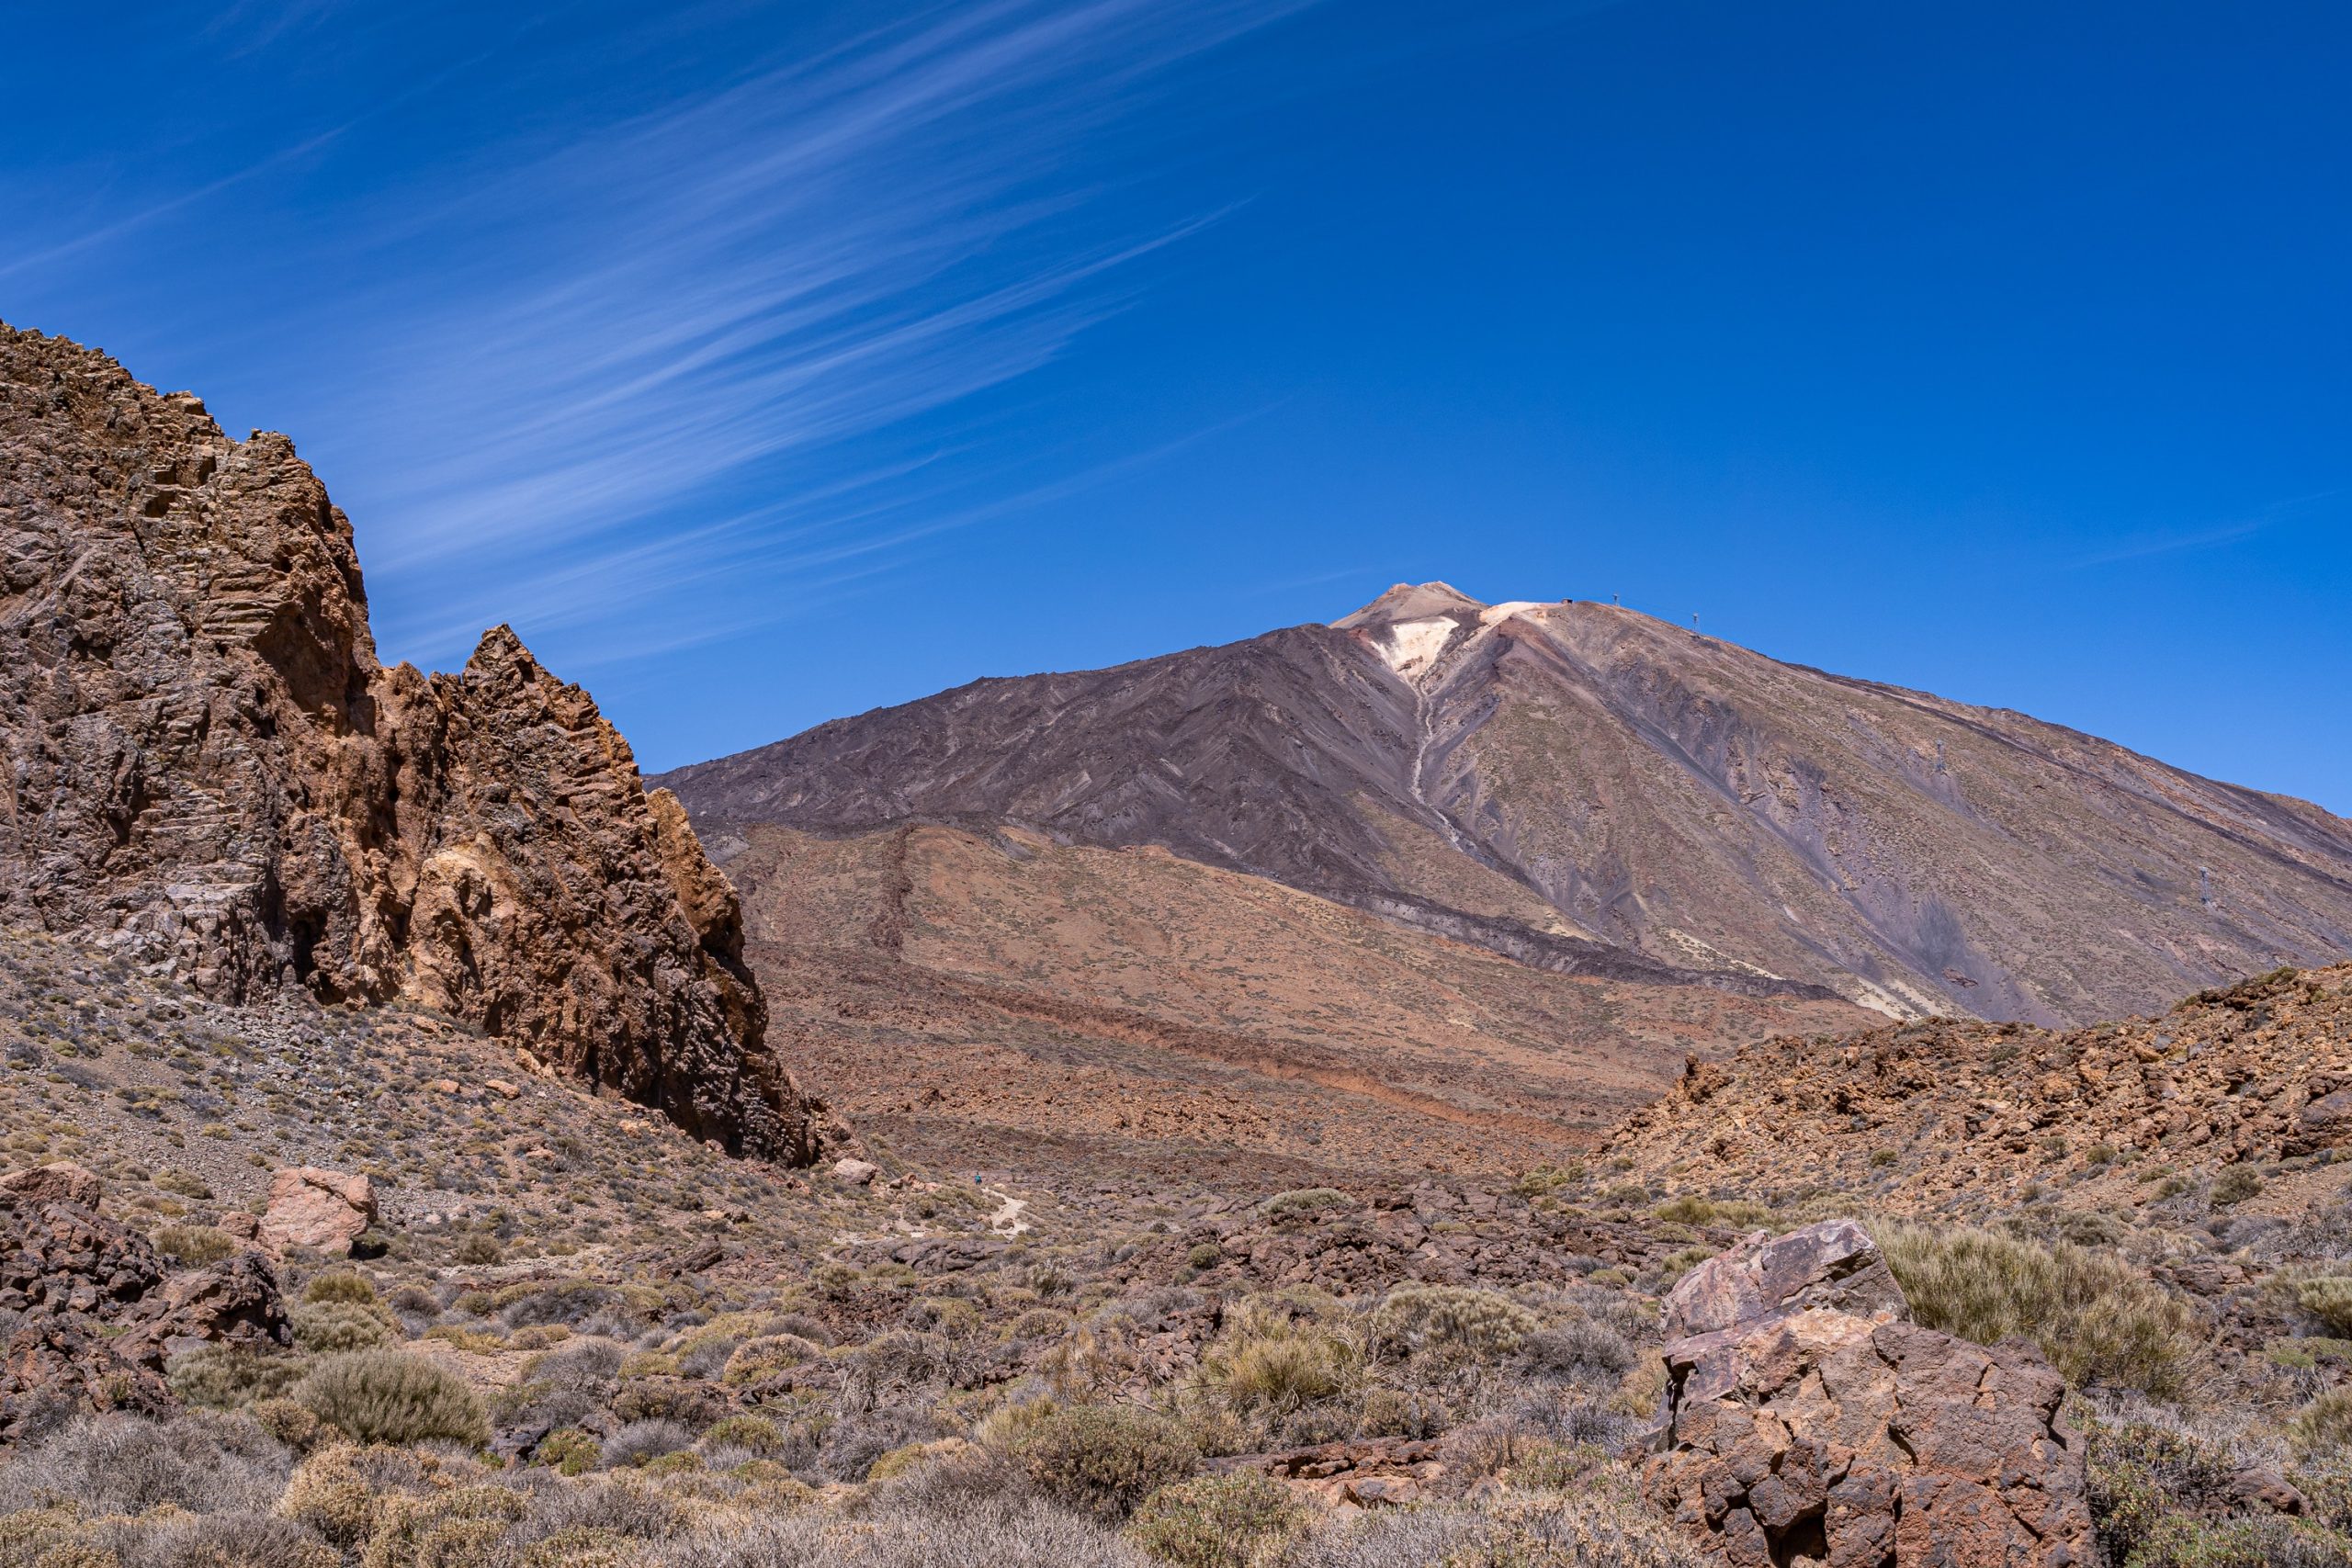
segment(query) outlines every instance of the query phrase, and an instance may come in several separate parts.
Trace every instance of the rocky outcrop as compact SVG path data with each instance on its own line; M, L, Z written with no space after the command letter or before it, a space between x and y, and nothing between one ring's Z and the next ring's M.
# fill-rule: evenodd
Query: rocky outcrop
M1663 1099L1627 1119L1604 1147L1636 1179L1701 1190L1773 1194L1793 1178L1830 1190L1881 1190L1877 1201L1894 1213L1949 1213L1957 1202L2014 1207L2036 1183L2056 1187L2070 1208L2128 1205L2143 1194L2144 1169L2115 1156L2125 1149L2156 1153L2188 1169L2272 1166L2284 1159L2352 1150L2352 964L2314 970L2284 969L2187 998L2165 1013L2061 1033L2019 1026L1927 1021L1876 1030L1832 1043L1790 1035L1742 1049L1726 1066L1695 1061Z
M0 328L0 733L13 788L0 815L0 919L105 942L232 1001L298 985L328 1001L406 1001L466 1019L579 1078L650 1105L732 1151L801 1162L815 1157L819 1120L765 1045L765 1006L741 957L741 922L731 892L701 853L675 805L646 795L629 750L583 691L550 677L506 627L492 630L461 673L428 675L377 662L350 525L282 434L231 441L192 394L156 394L102 355L61 340Z
M378 1207L371 1181L365 1175L345 1175L311 1166L279 1170L274 1174L266 1207L259 1221L257 1239L270 1253L280 1255L292 1247L345 1256L377 1218Z
M146 1239L86 1205L59 1198L25 1196L0 1184L0 1322L9 1325L0 1348L0 1442L17 1441L83 1410L130 1410L156 1415L174 1406L163 1371L168 1357L209 1344L255 1351L283 1349L292 1341L274 1271L261 1256L246 1252L199 1269L169 1274Z
M28 1202L62 1201L91 1209L99 1207L103 1190L101 1180L91 1171L66 1161L0 1174L0 1190Z
M1668 1326L1687 1331L1665 1348L1669 1384L1665 1426L1643 1480L1649 1499L1737 1568L1814 1561L1839 1568L1901 1568L1948 1563L2087 1568L2096 1562L2081 1439L2059 1416L2066 1386L2031 1346L2015 1341L1987 1349L1912 1323L1890 1272L1860 1227L1833 1222L1771 1241L1760 1235L1691 1272L1668 1298Z

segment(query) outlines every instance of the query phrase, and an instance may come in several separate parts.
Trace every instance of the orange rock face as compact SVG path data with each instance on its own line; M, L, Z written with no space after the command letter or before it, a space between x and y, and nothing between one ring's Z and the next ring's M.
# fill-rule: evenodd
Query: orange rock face
M343 1257L377 1217L378 1208L371 1181L365 1175L346 1175L317 1168L306 1167L278 1170L273 1177L267 1206L259 1222L258 1239L273 1255L301 1247Z
M683 813L647 796L629 750L583 691L549 676L506 627L493 628L460 674L429 675L377 662L350 525L282 434L232 441L190 394L158 395L104 356L63 341L0 328L0 713L15 790L0 820L0 918L115 946L137 961L166 964L208 995L233 1001L297 985L329 1001L406 1001L464 1018L573 1076L650 1105L731 1151L798 1162L815 1157L818 1120L764 1044L765 1006L741 958L741 923L732 895L683 828Z

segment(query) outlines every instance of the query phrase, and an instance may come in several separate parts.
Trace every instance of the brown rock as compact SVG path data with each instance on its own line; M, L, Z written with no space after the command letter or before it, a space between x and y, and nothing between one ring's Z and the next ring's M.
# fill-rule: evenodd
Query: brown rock
M522 1091L519 1086L504 1079L492 1078L485 1080L484 1087L503 1099L511 1100L519 1097Z
M103 1184L95 1174L79 1166L65 1161L0 1174L0 1189L31 1202L59 1201L95 1211L102 1205Z
M1821 1223L1774 1239L1758 1231L1728 1251L1690 1269L1674 1286L1664 1305L1665 1329L1672 1339L1707 1334L1742 1325L1776 1313L1808 1307L1832 1307L1879 1322L1908 1318L1907 1305L1882 1255L1866 1232L1849 1221Z
M765 1044L766 1008L741 957L741 915L673 803L648 799L628 749L584 693L545 673L507 627L492 628L461 673L427 675L377 661L350 525L282 434L232 441L190 394L158 395L99 353L0 326L0 595L15 607L0 668L14 808L0 823L0 919L105 942L137 959L164 962L206 995L239 1001L298 984L326 1001L402 999L470 1021L741 1153L807 1163L816 1156L821 1124Z
M241 1211L233 1211L221 1216L215 1227L231 1236L244 1240L256 1240L259 1234L259 1218L252 1213Z
M277 1255L291 1247L304 1247L343 1256L376 1219L378 1212L371 1181L364 1175L346 1175L316 1168L305 1167L279 1170L273 1176L267 1206L259 1222L258 1238L267 1250Z
M1824 1302L1884 1265L1860 1232L1750 1239L1722 1258L1714 1279L1668 1298L1668 1320L1706 1327L1666 1348L1669 1384L1663 1450L1647 1463L1643 1485L1651 1501L1730 1562L1767 1563L1806 1558L1855 1568L1980 1563L2086 1568L2095 1562L2082 1442L2060 1419L2064 1382L2022 1341L1985 1349L1909 1322L1898 1292L1860 1289L1846 1305L1876 1308L1870 1318Z
M0 1444L36 1435L80 1411L129 1409L153 1415L167 1412L175 1403L161 1374L166 1357L203 1343L227 1343L265 1349L291 1342L276 1281L266 1261L251 1254L168 1278L145 1238L86 1208L67 1201L34 1200L0 1189L0 1235L8 1239L0 1256L0 1311L16 1318L0 1353Z

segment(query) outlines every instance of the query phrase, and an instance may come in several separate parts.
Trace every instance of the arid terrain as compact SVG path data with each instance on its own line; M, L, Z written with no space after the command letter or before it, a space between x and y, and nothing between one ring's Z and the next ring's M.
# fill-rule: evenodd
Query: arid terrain
M455 677L376 662L351 527L281 436L230 441L200 409L62 339L0 337L6 745L15 771L0 884L0 1568L2310 1568L2352 1562L2352 964L2278 965L2268 948L2331 940L2343 824L2016 720L1819 677L1695 641L1646 676L1644 626L1410 590L1364 615L1199 656L1210 671L1309 671L1413 730L1340 730L1227 691L1160 738L1171 768L1317 732L1354 776L1298 761L1198 772L1191 796L1062 757L1065 806L1104 779L1159 816L1073 818L1027 795L1114 678L1167 696L1164 671L974 688L1026 712L1021 764L922 761L967 737L886 715L831 730L899 747L809 765L809 789L690 822L594 706L499 630ZM1605 745L1511 750L1519 684L1611 627L1619 723L1629 682L1690 722L1639 731L1684 769L1775 767L1751 694L1773 689L1871 767L1794 773L1671 854L1650 845L1623 920L1562 894L1551 817L1482 805L1509 779L1616 779L1596 833L1686 832L1690 795ZM2066 1019L1897 1018L1849 998L1931 1000L1964 972L1983 1010ZM1914 919L1889 921L1884 868L1923 800ZM2214 981L2094 1022L2081 1010L2181 966ZM1750 833L1770 819L1828 901L1802 902ZM2192 848L2211 884L2124 875ZM1725 957L1734 934L1786 944L1771 963ZM2083 846L2064 877L2028 873L2070 834ZM1388 805L1335 807L1348 775ZM1720 868L1753 852L1744 905Z
M1525 966L1478 946L1430 935L1281 885L1148 850L1062 845L1033 832L920 826L842 838L755 826L712 844L747 899L747 956L763 978L775 1037L802 1077L868 1139L932 1162L983 1166L1049 1179L1057 1170L1150 1171L1204 1183L1302 1184L1431 1170L1498 1176L1587 1147L1623 1113L1662 1091L1692 1052L1713 1056L1780 1032L1850 1031L1873 1016L1843 1001L1575 975Z

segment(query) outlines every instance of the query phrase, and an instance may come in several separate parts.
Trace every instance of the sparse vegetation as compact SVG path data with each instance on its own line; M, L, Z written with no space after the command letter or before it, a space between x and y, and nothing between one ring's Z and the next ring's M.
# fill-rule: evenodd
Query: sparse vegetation
M2018 1335L2032 1339L2071 1382L2081 1387L2124 1388L2165 1398L2187 1393L2199 1371L2201 1338L2189 1308L2117 1257L2062 1241L2043 1243L1997 1232L1891 1224L1878 1228L1877 1237L1918 1322L1987 1346Z

